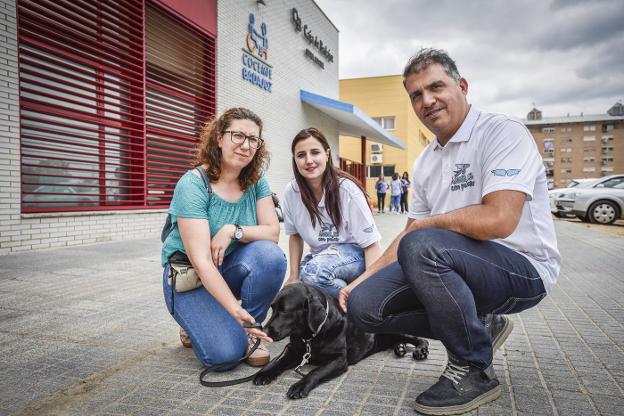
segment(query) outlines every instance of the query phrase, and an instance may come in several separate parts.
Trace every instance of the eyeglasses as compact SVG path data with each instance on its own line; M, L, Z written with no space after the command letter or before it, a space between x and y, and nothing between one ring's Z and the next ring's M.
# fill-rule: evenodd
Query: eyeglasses
M256 149L260 148L264 144L264 140L258 137L245 135L243 132L237 131L224 131L224 133L230 133L231 141L236 144L243 144L245 140L248 140L250 147Z

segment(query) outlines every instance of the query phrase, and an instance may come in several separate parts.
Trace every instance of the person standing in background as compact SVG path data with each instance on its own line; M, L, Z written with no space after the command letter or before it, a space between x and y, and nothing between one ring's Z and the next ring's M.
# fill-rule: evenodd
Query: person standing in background
M394 173L390 186L391 190L390 212L392 212L394 206L394 210L397 215L399 214L399 209L402 192L402 188L401 181L399 178L398 173Z
M408 211L408 193L411 182L409 178L408 172L404 171L401 180L402 190L400 206L401 206L401 213L407 213Z
M381 174L378 179L376 183L376 188L378 204L378 213L385 213L385 198L389 185L385 181L383 174Z

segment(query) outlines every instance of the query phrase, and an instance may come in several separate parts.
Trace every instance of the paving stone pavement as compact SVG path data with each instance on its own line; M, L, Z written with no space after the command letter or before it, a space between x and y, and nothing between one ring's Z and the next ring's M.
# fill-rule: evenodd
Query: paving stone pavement
M250 384L212 390L198 385L200 366L191 351L183 348L178 341L178 329L164 306L160 281L159 240L153 239L110 243L0 256L0 415L373 415L413 415L412 404L416 395L437 380L447 357L439 341L431 342L429 359L417 362L407 357L397 358L389 351L379 353L349 368L345 374L316 388L307 399L292 401L284 397L288 387L298 379L291 373L283 375L271 386L257 387ZM624 238L597 233L581 225L556 220L559 245L564 259L561 277L551 295L535 308L512 317L516 327L504 346L495 354L495 367L504 392L498 400L471 413L475 415L624 415ZM386 246L396 229L403 227L405 216L378 215L377 220ZM225 375L228 379L252 373L252 369L244 365ZM285 341L269 346L274 355L283 349ZM287 241L283 235L279 244L286 249Z

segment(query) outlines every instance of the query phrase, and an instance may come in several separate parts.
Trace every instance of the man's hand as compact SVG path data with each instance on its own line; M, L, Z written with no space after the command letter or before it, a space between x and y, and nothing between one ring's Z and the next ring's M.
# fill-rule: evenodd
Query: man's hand
M222 265L224 257L224 253L231 242L233 234L235 230L235 226L232 224L226 224L219 230L211 240L211 253L214 265L218 267Z
M351 285L349 285L340 290L338 297L339 306L340 306L342 310L346 313L347 311L347 304L348 298L352 289Z

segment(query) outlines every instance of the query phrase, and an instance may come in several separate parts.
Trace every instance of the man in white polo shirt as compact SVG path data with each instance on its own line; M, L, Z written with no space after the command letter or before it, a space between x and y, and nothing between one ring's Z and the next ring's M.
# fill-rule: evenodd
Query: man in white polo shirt
M512 329L512 321L502 314L518 313L539 303L555 284L560 268L560 257L549 207L545 171L536 144L526 127L519 121L503 115L483 112L467 103L468 82L459 75L454 61L443 51L423 48L408 63L404 71L404 84L417 117L437 136L414 163L412 203L405 230L399 234L381 258L361 276L341 291L339 301L355 324L368 332L405 333L439 339L448 350L448 364L438 382L417 397L414 409L421 413L441 415L467 412L500 396L500 387L492 365L493 354L505 341Z

